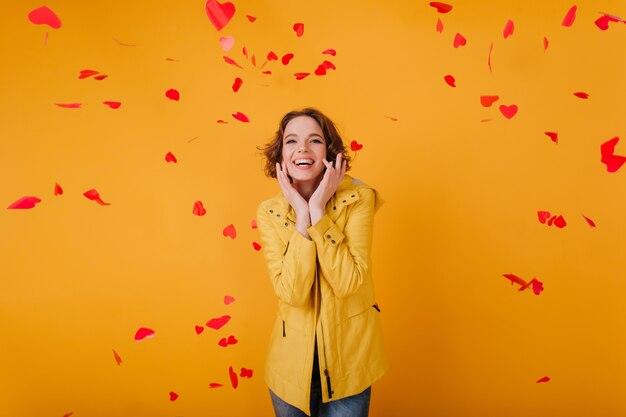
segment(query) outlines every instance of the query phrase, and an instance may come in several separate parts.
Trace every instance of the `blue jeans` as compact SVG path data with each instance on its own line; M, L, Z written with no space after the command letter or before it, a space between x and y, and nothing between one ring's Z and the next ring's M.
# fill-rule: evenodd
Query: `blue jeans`
M312 417L368 417L371 391L371 386L361 393L356 395L333 401L326 403L322 403L321 396L321 388L316 389L312 388L311 394L310 407ZM305 413L299 409L285 402L277 396L270 390L270 394L272 401L276 417L308 417Z

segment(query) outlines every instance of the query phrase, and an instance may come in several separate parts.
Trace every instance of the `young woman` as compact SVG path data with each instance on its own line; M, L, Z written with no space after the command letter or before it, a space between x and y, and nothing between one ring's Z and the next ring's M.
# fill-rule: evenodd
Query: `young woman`
M382 335L372 280L371 249L374 214L382 202L373 188L345 174L350 162L339 133L330 119L315 109L309 108L285 114L273 141L262 148L266 158L265 174L278 180L281 190L279 195L260 204L256 215L271 282L278 298L278 314L271 336L265 375L277 417L315 416L336 417L360 417L368 415L371 387L387 370L387 362L383 350Z

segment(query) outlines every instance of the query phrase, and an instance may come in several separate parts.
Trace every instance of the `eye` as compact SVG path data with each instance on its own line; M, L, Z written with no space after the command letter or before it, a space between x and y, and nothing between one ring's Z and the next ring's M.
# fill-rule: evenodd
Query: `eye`
M311 142L316 143L322 143L322 140L317 138L315 138L311 140L313 141Z
M289 139L285 141L286 144L293 143L295 143L295 140L293 139Z

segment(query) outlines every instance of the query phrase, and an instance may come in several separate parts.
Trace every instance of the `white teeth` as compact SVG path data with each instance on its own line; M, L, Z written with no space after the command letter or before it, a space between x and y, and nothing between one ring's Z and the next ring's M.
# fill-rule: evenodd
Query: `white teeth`
M293 162L297 165L301 165L305 164L307 165L311 165L313 164L313 160L309 159L298 159Z

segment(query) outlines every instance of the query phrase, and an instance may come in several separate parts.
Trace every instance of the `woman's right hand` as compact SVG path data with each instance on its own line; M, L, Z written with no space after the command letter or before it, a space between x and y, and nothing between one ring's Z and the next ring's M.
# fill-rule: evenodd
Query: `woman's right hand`
M290 182L285 164L276 162L276 173L279 184L285 197L295 212L297 217L301 218L309 216L309 206L307 202L298 191L293 183Z

